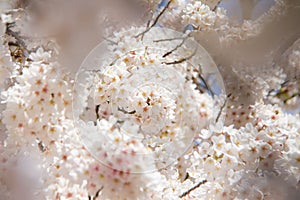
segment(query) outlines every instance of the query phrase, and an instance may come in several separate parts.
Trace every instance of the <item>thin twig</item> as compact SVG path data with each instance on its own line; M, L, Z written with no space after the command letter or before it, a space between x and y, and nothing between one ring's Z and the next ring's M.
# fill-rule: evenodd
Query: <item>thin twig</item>
M23 40L24 38L23 37L19 35L19 32L15 32L11 30L11 27L15 26L14 25L14 23L10 24L7 24L5 33L9 36L13 37L16 41L16 44L20 44L18 45L23 48L25 51L26 49L26 45L24 41Z
M24 41L24 37L20 36L20 32L16 32L11 29L15 26L15 22L12 23L6 23L5 26L6 26L5 31L6 36L12 37L15 41L14 42L10 41L8 41L8 42L10 53L14 61L16 61L20 66L17 70L20 75L22 75L22 71L24 66L25 61L28 57L28 49L27 51L26 45ZM11 79L12 84L16 83L14 79Z
M134 114L137 112L135 110L131 111L126 111L125 109L118 107L118 111L120 111L126 114Z
M278 92L275 93L274 96L278 96L285 93L287 91L285 90L281 90L281 89L287 85L289 83L293 81L299 81L300 79L300 75L295 75L294 77L290 79L285 81L282 83L281 84L281 88L279 91L277 90ZM267 97L271 96L272 93L276 91L275 89L272 89L268 92Z
M198 76L202 82L203 82L206 89L210 92L213 97L214 97L215 94L214 93L211 88L203 77L199 72L198 75Z
M181 43L176 46L175 48L169 51L162 56L164 58L171 54L183 45L184 43L189 37L191 33L192 32L189 33L182 39Z
M300 93L294 93L294 94L284 100L285 105L287 102L288 101L297 96L300 96Z
M157 43L160 42L170 41L177 40L181 40L185 38L186 37L176 37L174 38L168 38L162 39L154 40L152 41Z
M188 179L189 179L190 176L188 172L187 172L185 177L184 180L184 181Z
M101 105L96 105L95 110L97 120L100 119L99 112L98 114L100 106Z
M94 199L98 198L99 195L102 190L103 190L104 186L102 186L96 193L94 197Z
M195 70L193 71L198 73L198 78L203 82L204 86L206 89L207 90L210 92L213 97L214 97L215 94L214 93L209 85L204 78L201 73L202 69L201 71L201 66L199 63L199 68L197 69L193 69ZM197 86L198 84L197 79L193 77L193 81Z
M200 182L191 188L187 191L180 195L179 198L182 198L189 194L191 192L199 187L207 182L207 180L204 180Z
M212 10L212 11L216 11L217 8L221 2L221 0L218 1L218 2Z
M231 92L230 94L228 94L222 106L221 107L216 119L216 123L217 123L220 117L222 112L225 107L229 97L231 96Z
M198 80L194 77L192 77L192 79L193 83L196 85L196 89L201 93L205 93L204 92L198 83Z
M41 152L45 152L47 149L47 148L43 142L41 141L38 142L38 147Z
M197 50L197 47L194 52L190 55L188 57L182 58L181 59L170 62L163 62L163 64L171 65L172 64L179 64L184 62L190 59L196 54Z
M101 191L103 190L104 186L102 186L96 193L92 198L89 194L88 199L91 200L96 200L96 198L98 198Z
M286 84L293 81L297 81L300 80L300 75L295 75L293 78L285 81L281 84L281 87L285 86Z
M114 45L117 45L118 43L103 36L102 38L106 41Z
M146 28L149 28L151 21L152 20L148 20L147 25L146 23ZM152 15L152 17L153 17L153 16Z
M154 21L150 26L146 28L146 30L142 32L135 36L137 38L141 36L142 36L143 39L144 34L151 30L151 28L152 28L156 25L160 18L163 14L168 8L171 3L173 0L169 0L165 7L163 9L157 16L154 20Z
M110 66L114 65L120 58L117 58L113 60L109 65Z

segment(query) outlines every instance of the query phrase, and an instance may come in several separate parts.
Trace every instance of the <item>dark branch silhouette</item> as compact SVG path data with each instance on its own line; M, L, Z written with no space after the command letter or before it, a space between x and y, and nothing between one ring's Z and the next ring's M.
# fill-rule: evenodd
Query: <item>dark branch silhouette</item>
M185 42L190 36L191 32L190 32L184 37L183 38L180 44L179 44L173 49L169 51L162 56L164 58L171 54L183 45Z
M204 180L200 182L191 188L187 191L180 195L179 198L182 198L189 194L191 192L199 187L207 182L207 180Z
M137 38L141 36L142 36L142 40L144 35L144 34L151 30L151 28L152 28L156 25L160 18L163 14L168 8L170 5L172 1L173 0L169 0L165 7L163 9L157 16L154 20L154 22L149 26L148 24L146 29L146 30L142 32L135 36ZM151 23L147 23L149 24Z
M135 110L131 111L126 111L125 109L118 107L118 111L120 111L126 114L134 114L137 112Z
M171 65L174 64L179 64L184 62L190 59L196 54L197 50L197 47L194 52L190 55L188 57L182 58L181 59L169 62L163 62L163 64Z
M228 100L228 99L231 95L232 94L228 94L222 106L221 107L221 108L218 114L216 120L216 124L218 122L222 112L224 109Z

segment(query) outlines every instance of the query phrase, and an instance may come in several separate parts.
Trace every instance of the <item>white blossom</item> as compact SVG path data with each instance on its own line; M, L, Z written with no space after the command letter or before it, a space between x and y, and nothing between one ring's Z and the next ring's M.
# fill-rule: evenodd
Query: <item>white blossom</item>
M0 89L0 199L50 200L55 199L214 199L293 199L299 198L300 162L299 69L300 57L297 20L299 7L295 1L277 0L269 10L255 20L245 19L237 23L227 16L228 11L221 7L225 1L185 0L156 1L134 0L122 2L147 13L130 24L119 18L130 12L126 6L115 9L120 15L95 7L91 13L96 13L93 18L105 20L92 29L87 25L92 18L72 18L67 22L73 24L69 27L55 27L49 22L50 36L41 35L37 29L45 29L37 18L48 20L46 13L57 16L42 7L53 3L17 1L10 3L16 8L9 11L8 0L1 6ZM86 35L93 34L97 29L103 29L103 35L97 35L98 41L106 40L90 52L74 78L74 69L62 68L62 62L57 56L65 58L70 51L63 48L67 37L76 38L71 46L79 48L83 41L90 42ZM105 0L95 4L91 1L85 3L91 7L99 5L105 9ZM63 8L73 8L69 2ZM80 9L74 0L77 14Z

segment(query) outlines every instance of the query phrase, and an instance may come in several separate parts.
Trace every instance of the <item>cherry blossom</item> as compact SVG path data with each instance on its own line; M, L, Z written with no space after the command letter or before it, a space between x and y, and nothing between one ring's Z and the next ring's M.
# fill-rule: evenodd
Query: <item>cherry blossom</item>
M299 2L286 0L278 0L259 17L251 19L252 8L246 8L244 2L240 1L244 18L236 21L229 15L230 9L226 1L186 0L146 0L83 2L38 1L4 1L0 3L0 80L0 199L44 199L48 200L73 199L95 200L100 199L293 199L299 198L300 168L300 121L299 108L300 74L299 11ZM256 1L248 1L254 9L259 9ZM60 19L60 4L66 18ZM96 47L86 55L91 46Z

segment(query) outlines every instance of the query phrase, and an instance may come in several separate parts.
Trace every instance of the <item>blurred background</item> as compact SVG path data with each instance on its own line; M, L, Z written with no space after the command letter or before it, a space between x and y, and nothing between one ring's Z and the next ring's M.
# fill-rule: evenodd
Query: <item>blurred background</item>
M102 36L105 29L109 32L124 27L129 24L135 24L137 25L144 24L149 20L156 5L160 1L151 1L152 4L145 0L67 0L0 0L0 10L1 12L9 8L26 8L26 12L31 12L31 21L30 28L26 29L31 31L39 37L53 37L59 44L61 54L59 59L63 65L70 69L79 67L87 53L100 42L103 40ZM233 23L242 23L244 19L256 19L267 11L274 4L274 0L221 0L218 6L226 9L228 16ZM218 1L210 1L208 3L218 4ZM165 0L163 0L160 5L164 4ZM23 28L22 31L27 30Z

